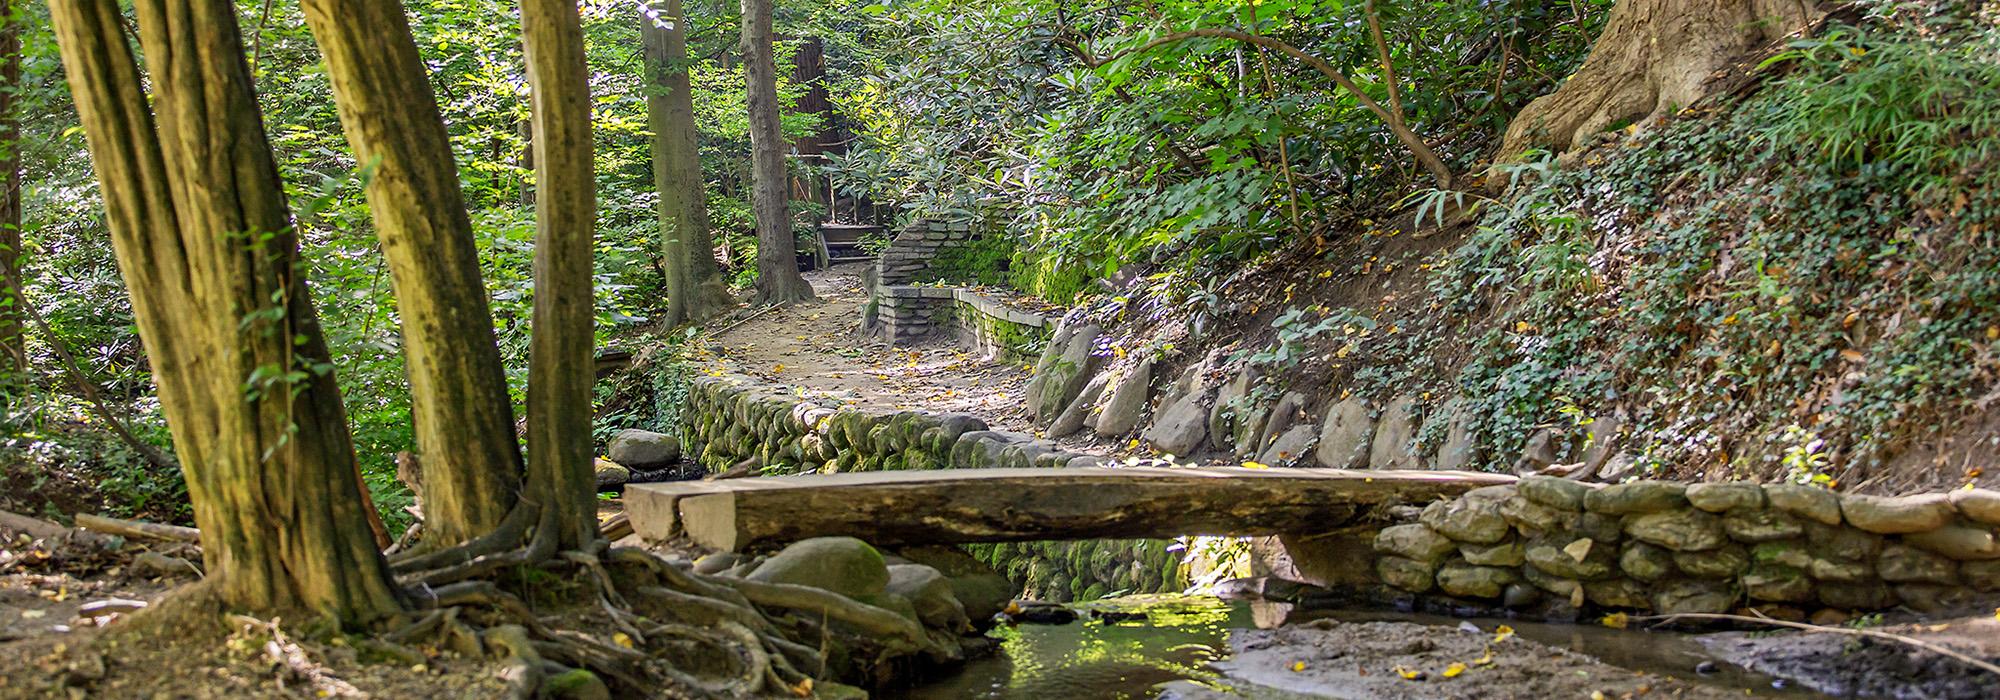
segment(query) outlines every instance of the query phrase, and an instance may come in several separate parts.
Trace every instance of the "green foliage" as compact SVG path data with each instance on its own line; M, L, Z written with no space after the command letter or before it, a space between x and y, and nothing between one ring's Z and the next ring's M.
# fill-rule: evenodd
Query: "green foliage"
M973 238L964 245L943 248L930 260L926 268L915 276L917 282L943 282L957 284L1004 285L1010 282L1010 267L1015 254L1014 240L1006 236L989 234Z

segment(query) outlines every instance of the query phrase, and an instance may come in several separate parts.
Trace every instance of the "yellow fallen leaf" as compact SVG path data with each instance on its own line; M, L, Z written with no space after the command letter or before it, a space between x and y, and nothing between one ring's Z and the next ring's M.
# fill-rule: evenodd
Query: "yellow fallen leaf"
M1447 667L1441 674L1446 678L1453 678L1464 673L1467 669L1467 665L1463 663L1455 662Z
M1246 461L1241 464L1242 468L1253 469L1265 469L1269 468L1268 465L1254 461Z
M1472 666L1483 666L1492 664L1494 660L1492 654L1491 649L1489 646L1483 655L1477 659L1473 660Z
M1305 670L1306 666L1305 661L1295 661L1290 668L1292 672L1301 672Z
M813 679L809 677L802 679L797 685L790 687L790 692L797 697L811 697L813 693Z
M1616 629L1627 629L1629 622L1628 614L1621 612L1605 615L1599 622L1606 627Z
M1495 630L1496 634L1492 642L1497 643L1503 642L1514 636L1515 630L1509 626L1504 624L1498 626Z
M1401 677L1406 680L1419 680L1424 675L1421 671L1398 665L1392 668L1392 671Z
M1602 691L1592 691L1590 698L1590 700L1610 700Z
M631 649L635 647L634 641L630 636L623 632L617 632L612 637L613 642L619 646L627 649Z

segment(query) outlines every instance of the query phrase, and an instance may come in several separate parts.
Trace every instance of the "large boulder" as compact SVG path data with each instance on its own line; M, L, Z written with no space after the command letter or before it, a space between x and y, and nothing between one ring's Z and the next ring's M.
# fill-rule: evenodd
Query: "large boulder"
M609 443L607 456L611 461L633 470L650 471L670 467L678 463L682 455L682 447L679 440L670 435L637 429L626 429L614 434Z
M873 599L886 591L891 576L883 557L876 549L861 540L849 537L819 537L800 541L788 546L759 566L747 576L750 580L808 586L834 592L853 599Z
M1420 456L1410 446L1415 434L1417 398L1408 394L1393 399L1384 409L1377 422L1370 449L1369 466L1374 469L1416 469L1422 467Z
M1462 470L1473 466L1477 453L1477 444L1473 438L1470 412L1462 400L1453 400L1447 404L1448 408L1433 413L1431 420L1447 421L1445 425L1445 439L1431 459L1431 468L1443 470Z
M1104 358L1094 353L1096 342L1102 332L1097 325L1085 324L1073 329L1066 324L1059 328L1034 368L1035 373L1026 388L1027 405L1037 423L1046 424L1058 417L1062 410L1075 400L1091 377L1102 364Z
M1090 379L1076 398L1069 403L1051 423L1045 434L1051 438L1061 438L1078 432L1088 427L1093 417L1091 412L1097 405L1111 378L1108 373L1100 372Z
M1316 451L1316 458L1321 466L1332 468L1358 469L1367 467L1370 445L1374 431L1374 421L1365 402L1358 398L1351 397L1335 403L1329 410L1323 423Z
M1118 373L1111 384L1102 404L1095 426L1095 432L1101 437L1116 437L1124 435L1134 429L1144 417L1149 397L1152 376L1153 360L1148 358Z
M887 591L911 601L919 620L926 626L954 633L962 633L972 629L966 610L957 598L948 579L937 570L920 564L902 564L888 567L889 579Z
M1144 434L1144 439L1157 451L1172 455L1185 456L1196 452L1207 439L1208 412L1202 403L1208 396L1207 391L1195 390L1185 394L1164 409Z
M1257 457L1257 461L1268 465L1279 466L1293 466L1309 458L1309 450L1317 436L1318 427L1310 422L1292 424L1272 440Z

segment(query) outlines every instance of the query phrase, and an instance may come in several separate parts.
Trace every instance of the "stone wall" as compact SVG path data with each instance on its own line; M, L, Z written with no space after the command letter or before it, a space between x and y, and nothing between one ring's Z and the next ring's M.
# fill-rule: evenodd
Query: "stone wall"
M1555 615L1582 608L1673 613L1723 613L1747 606L1805 614L1819 609L1874 610L1901 605L1924 612L1957 609L2000 596L2000 492L1972 490L1901 497L1842 495L1816 487L1791 484L1634 482L1605 486L1539 475L1510 486L1487 487L1426 507L1416 521L1383 529L1373 538L1374 572L1384 584L1412 594L1437 594L1488 605L1540 610Z
M687 453L706 469L716 473L746 463L769 473L843 472L909 469L1100 466L1103 458L1066 451L1049 442L1018 433L992 430L982 419L968 415L915 410L889 410L800 397L791 388L727 370L692 378L686 404L681 412L681 436ZM974 552L1028 593L1055 602L1091 597L1095 593L1118 591L1145 593L1178 592L1187 586L1188 574L1163 540L1024 543L984 546Z
M930 220L919 220L900 230L879 255L875 264L874 277L877 283L885 286L906 284L927 268L942 250L965 245L975 238L974 225L969 222L949 222Z
M1015 361L1028 361L1036 357L1052 333L1056 320L1037 312L1015 308L984 292L967 288L895 285L878 287L873 297L875 334L895 344L904 344L947 336L965 347L991 357Z

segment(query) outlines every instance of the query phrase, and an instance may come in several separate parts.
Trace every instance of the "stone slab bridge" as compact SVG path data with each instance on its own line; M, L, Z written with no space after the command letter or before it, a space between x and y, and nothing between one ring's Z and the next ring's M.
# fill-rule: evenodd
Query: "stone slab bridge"
M722 551L759 549L817 536L852 536L879 546L1115 538L1167 538L1185 535L1252 536L1329 532L1361 524L1388 524L1388 507L1455 497L1477 488L1515 483L1514 476L1450 471L1364 471L1329 469L1082 467L888 471L635 484L625 490L626 510L637 534L656 542L684 535L700 546Z

